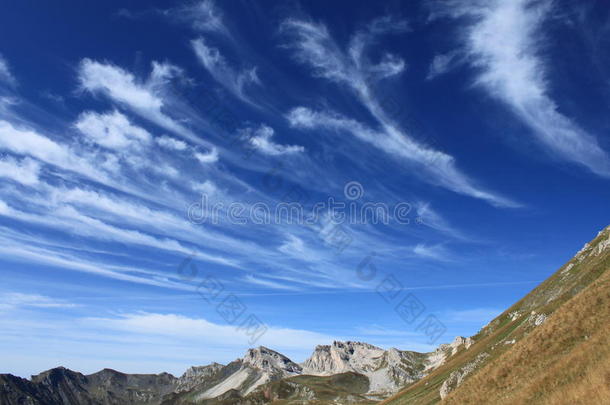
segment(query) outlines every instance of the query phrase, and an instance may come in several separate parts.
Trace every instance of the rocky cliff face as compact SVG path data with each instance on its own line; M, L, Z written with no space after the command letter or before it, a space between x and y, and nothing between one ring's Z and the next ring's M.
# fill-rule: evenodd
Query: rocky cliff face
M302 370L301 366L293 362L285 356L272 350L261 346L261 347L254 349L249 349L246 354L242 359L243 365L248 365L252 367L271 374L278 374L282 377L286 377L301 374Z
M275 351L262 346L254 349L249 349L243 357L232 362L226 366L219 365L193 368L188 371L180 379L179 385L180 389L175 393L164 398L164 404L179 404L210 400L229 393L233 399L246 396L262 385L275 381L301 374L302 370L301 366L293 362L285 356Z
M393 392L406 384L421 378L427 358L427 354L398 350L394 348L387 350L365 343L357 342L335 342L331 345L317 346L312 356L302 364L304 374L324 376L348 372L352 372L368 376L370 383L370 394L385 394Z
M165 398L163 404L185 404L191 402L200 402L205 403L226 394L231 393L231 401L241 398L254 404L277 395L289 392L294 397L299 395L310 396L321 386L328 384L335 375L360 375L368 381L365 392L371 397L381 398L397 390L405 384L415 381L423 375L426 366L429 362L427 354L391 349L387 351L367 343L334 341L332 345L317 346L310 358L300 365L281 354L265 347L249 349L243 357L225 366L215 367L213 372L206 368L192 369L183 375L178 383L180 391ZM362 384L358 383L352 394L361 401ZM349 397L349 392L343 392L341 397L345 402ZM349 380L360 381L355 377L345 377L342 381ZM186 380L189 384L190 389L183 389ZM314 388L308 385L312 381L317 381ZM274 384L281 380L286 380L285 384ZM313 380L311 376L322 377ZM198 370L206 370L202 375ZM276 392L266 396L264 393Z
M182 392L189 391L199 384L204 380L211 379L220 372L224 365L217 363L213 363L206 366L197 366L191 367L181 376L176 385L176 392Z
M305 374L320 375L328 375L351 371L370 371L376 368L385 351L382 349L369 344L358 342L340 342L336 341L331 345L321 345L316 347L311 357L303 363L303 370Z
M429 372L439 367L445 363L447 359L456 354L460 351L469 349L474 342L474 339L470 337L464 338L466 337L457 336L454 341L448 344L442 344L433 352L428 354L425 371Z

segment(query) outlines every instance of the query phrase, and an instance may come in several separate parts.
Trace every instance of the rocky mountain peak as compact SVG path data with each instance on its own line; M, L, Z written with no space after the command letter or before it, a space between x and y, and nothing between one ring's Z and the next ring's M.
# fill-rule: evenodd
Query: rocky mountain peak
M468 337L456 336L453 341L453 342L449 344L449 348L450 347L452 351L452 355L456 353L459 348L463 345L465 349L468 349L474 342L472 338Z
M354 341L333 341L332 347L339 348L350 350L356 350L357 348L369 350L382 350L380 348L370 344L364 342Z
M79 383L83 383L86 381L86 377L82 374L78 372L73 371L64 367L60 366L43 372L37 375L30 377L33 382L49 384L56 384L62 381L74 381Z
M301 366L293 362L287 357L275 351L260 345L258 348L248 350L242 360L243 363L264 371L279 371L283 373L294 374L301 372Z
M206 379L211 378L224 368L225 366L221 364L215 362L205 366L194 366L189 368L185 372L178 380L176 391L178 392L187 391L191 389Z
M221 368L225 366L219 363L214 362L210 364L203 366L193 366L187 369L181 378L188 378L197 376L208 375Z
M317 375L327 375L345 372L353 372L362 373L371 372L379 368L382 363L390 358L397 362L402 360L401 352L395 349L391 349L387 351L378 347L367 343L352 341L335 341L330 345L320 345L316 347L312 356L303 363L304 372Z
M308 374L323 376L349 372L353 372L367 376L370 383L369 392L375 394L395 391L401 386L418 378L423 369L425 354L402 351L395 349L386 350L367 343L352 341L335 341L330 345L323 345L317 346L312 355L303 364L303 373Z
M446 362L448 358L454 355L461 349L467 350L473 343L474 345L474 340L470 337L456 336L452 342L444 344L439 345L435 351L429 354L427 363L426 370L430 370L439 367Z

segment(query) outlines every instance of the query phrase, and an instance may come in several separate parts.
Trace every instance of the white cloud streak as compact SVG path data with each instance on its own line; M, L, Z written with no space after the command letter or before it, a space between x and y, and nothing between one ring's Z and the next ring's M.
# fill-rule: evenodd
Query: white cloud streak
M113 318L87 318L82 321L86 324L102 326L110 329L138 334L171 336L177 338L227 345L239 345L246 344L248 338L246 334L236 333L235 326L217 324L201 318L192 318L175 314L144 313L127 314ZM310 331L270 326L267 332L261 337L259 344L274 348L307 348L314 347L321 342L332 340L329 336Z
M75 304L62 300L36 294L29 294L13 292L0 294L0 311L5 310L13 310L21 308L33 307L40 308L71 308L76 306Z
M27 157L20 160L15 159L9 156L0 159L0 177L12 179L12 180L27 186L33 186L38 184L39 180L40 164L36 161Z
M296 287L275 281L264 278L257 277L253 275L247 275L242 279L247 283L275 290L286 290L295 291L300 289Z
M190 147L186 143L182 141L172 137L164 135L155 139L155 142L161 147L170 151L183 151L188 149Z
M208 144L193 134L190 130L166 113L167 101L161 94L163 88L168 84L169 80L181 73L180 69L172 65L153 62L152 71L148 79L143 82L138 81L134 75L115 65L95 61L86 58L81 61L78 70L78 75L81 88L92 93L102 94L117 103L131 109L135 113L165 129L199 144Z
M480 70L475 83L485 89L489 94L505 103L530 129L540 144L553 155L565 160L577 163L604 177L610 177L610 160L607 154L599 145L595 137L589 134L561 112L556 102L551 98L548 79L549 63L540 55L545 42L545 35L541 32L543 23L552 11L553 2L549 0L493 0L472 2L452 1L439 11L435 9L436 15L449 15L453 17L466 17L470 20L464 36L466 53L471 64Z
M215 80L224 87L236 97L246 103L253 104L252 100L246 93L246 89L252 86L261 84L255 67L239 71L234 67L230 65L217 48L211 47L206 44L203 38L199 38L191 41L192 47L199 61Z
M12 86L16 85L18 83L17 82L10 69L8 63L4 57L0 54L0 82L4 82Z
M112 149L119 150L132 147L138 147L142 144L146 144L150 143L152 136L145 130L132 124L126 116L115 110L111 113L101 114L89 111L81 114L75 125L90 141L107 148Z
M431 63L428 74L426 78L427 80L431 80L448 72L461 63L462 63L463 59L458 51L454 51L443 54L435 55Z
M9 121L0 120L0 149L4 149L16 154L30 156L44 162L66 170L78 173L88 178L103 182L109 182L108 178L106 174L95 167L92 162L97 161L98 165L103 165L105 158L100 156L90 156L87 158L81 156L68 146L58 143L28 128L19 128L14 126Z
M428 245L421 243L419 243L412 248L412 252L417 256L426 259L431 259L439 261L448 261L448 253L446 249L443 245Z
M166 13L170 16L179 21L186 21L194 30L203 32L223 34L230 38L229 32L224 24L222 12L218 8L212 0L201 0L185 6L170 10Z
M420 201L414 204L418 222L433 229L458 239L466 239L466 237L459 231L453 227L437 212L432 208L430 203Z
M137 230L127 229L111 225L100 220L83 214L73 207L69 206L61 206L52 209L43 215L28 213L21 211L3 203L0 215L7 216L22 221L64 230L79 235L98 240L118 242L155 248L188 256L195 253L199 259L210 262L232 267L240 266L233 260L199 251L185 246L177 240L164 237L157 237Z
M377 81L401 73L405 65L395 56L386 56L380 64L374 65L365 57L366 51L380 34L404 31L407 24L387 19L376 20L365 29L358 32L352 37L346 53L335 42L324 25L305 21L289 19L282 24L281 31L291 38L290 46L294 49L296 59L312 68L313 75L345 86L353 92L376 119L380 126L379 130L372 130L357 121L343 117L335 113L315 112L303 107L293 109L287 117L293 126L312 129L323 128L343 130L401 160L421 167L426 174L425 179L434 184L442 186L455 192L485 200L496 206L513 207L518 205L508 199L482 189L457 168L453 157L447 154L433 149L416 141L413 137L401 130L385 112L376 99L371 85Z
M206 165L217 162L219 160L219 156L218 152L216 148L213 148L213 149L206 153L197 152L193 155L199 162L205 165Z
M207 153L200 152L198 148L192 146L182 141L166 135L156 138L155 141L161 148L171 152L188 152L195 159L204 165L215 163L219 160L219 153L217 147L212 147Z
M263 154L271 156L275 156L305 152L305 147L297 145L283 145L273 142L271 138L273 137L275 133L273 129L265 125L262 125L256 129L249 128L242 130L242 136L248 139L248 141L252 147Z
M469 178L460 172L455 166L455 159L448 154L425 147L405 135L392 125L387 125L383 130L374 130L357 121L333 112L314 111L304 107L297 107L288 113L287 118L293 127L308 129L321 128L349 133L362 141L370 144L402 161L421 166L431 178L426 179L431 182L456 192L485 200L495 205L507 207L514 207L518 205L512 201L476 187Z
M4 258L11 259L21 260L31 264L38 264L44 266L49 266L67 270L77 271L91 274L111 279L144 285L187 291L192 291L192 287L178 282L167 279L167 275L163 275L157 272L153 272L140 268L131 268L124 266L118 266L96 261L84 259L74 255L64 253L56 249L49 249L31 245L25 246L20 243L14 243L12 240L0 237L0 252ZM2 212L4 203L0 202L0 212Z

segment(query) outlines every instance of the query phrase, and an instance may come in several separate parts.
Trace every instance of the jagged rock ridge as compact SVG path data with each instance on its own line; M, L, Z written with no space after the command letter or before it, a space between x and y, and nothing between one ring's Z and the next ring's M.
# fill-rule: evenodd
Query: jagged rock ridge
M426 371L435 367L442 362L431 363L432 353L420 353L393 349L385 350L367 343L334 341L332 345L317 346L310 358L300 365L281 354L265 347L249 349L243 357L225 365L215 363L205 366L190 367L179 379L167 373L156 375L125 374L108 369L89 375L85 375L63 368L56 368L37 375L28 380L9 375L0 375L0 405L26 404L34 405L61 404L71 405L82 404L94 405L125 404L169 405L197 403L224 404L237 404L242 398L250 404L265 404L270 398L274 382L285 381L280 387L283 395L288 391L298 398L314 397L319 394L307 384L315 381L318 387L326 384L331 388L340 380L344 385L344 390L338 393L340 400L350 404L352 400L361 403L371 398L379 399L422 377Z
M420 378L425 370L429 354L398 350L394 348L387 350L365 343L357 342L335 342L331 345L325 345L317 346L312 356L302 364L304 374L324 376L348 372L353 372L367 376L370 382L370 394L385 394L394 392L401 387Z
M0 404L5 405L21 404L36 405L50 405L65 404L70 405L127 404L145 404L155 405L160 403L160 398L174 391L178 380L172 375L165 373L156 375L136 374L125 374L108 369L86 376L62 367L58 367L34 376L29 380L6 374L0 375Z

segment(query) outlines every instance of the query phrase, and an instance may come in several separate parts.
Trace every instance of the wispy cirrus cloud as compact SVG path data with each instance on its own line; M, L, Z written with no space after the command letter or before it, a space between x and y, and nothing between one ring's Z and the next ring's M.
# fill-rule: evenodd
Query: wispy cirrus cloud
M297 107L288 114L288 119L293 126L309 129L322 128L345 131L395 157L401 161L416 165L425 173L424 179L431 183L444 187L455 192L484 200L496 206L514 207L519 205L509 199L483 189L458 169L453 157L416 141L414 137L402 129L388 116L375 96L374 86L376 82L401 73L404 69L405 64L399 57L385 53L380 63L375 64L366 57L368 48L373 45L378 35L405 31L409 26L402 21L386 17L375 21L353 35L345 51L334 41L325 25L304 20L288 19L281 24L281 32L288 37L288 47L293 49L296 60L310 67L313 75L341 85L353 92L376 120L380 128L374 129L369 128L362 123L333 112L313 111L305 107Z
M150 271L146 269L111 264L103 261L84 258L61 250L44 246L25 245L3 236L3 232L0 232L0 251L5 259L23 261L27 263L86 273L110 279L144 285L187 291L192 291L192 287L175 280L171 280L160 272ZM4 203L0 201L0 214L4 209Z
M430 65L428 73L426 79L431 80L435 78L448 72L463 62L463 56L460 51L455 50L450 52L435 55Z
M162 13L179 22L185 22L191 26L194 30L211 33L218 33L230 37L230 34L223 21L223 15L221 11L212 0L201 0L165 11Z
M0 177L10 179L18 183L28 186L38 185L40 172L40 164L36 161L27 157L20 160L7 155L6 157L0 158Z
M9 67L9 65L5 58L4 58L2 54L0 54L0 82L4 82L12 86L13 86L18 83L16 79L13 75Z
M320 271L311 269L321 257L320 241L313 242L310 256L297 259L303 261L298 269L293 268L295 257L281 254L275 243L265 246L250 241L254 231L246 228L226 230L229 223L212 228L195 226L184 217L184 204L192 203L179 189L186 187L233 203L235 196L230 194L222 176L208 177L217 174L218 168L212 168L204 176L200 170L193 178L186 172L180 177L164 180L160 187L172 193L171 201L156 201L148 186L159 187L157 177L151 174L167 167L178 173L170 164L176 157L184 164L186 154L205 164L218 160L218 153L213 149L206 153L182 140L165 135L158 138L139 127L123 112L100 113L88 111L79 116L76 123L68 123L68 129L80 129L87 135L73 137L68 145L66 139L58 140L25 127L16 127L4 121L7 131L0 131L0 148L11 153L6 160L6 170L1 174L23 184L37 182L36 193L24 192L19 188L4 186L0 216L23 223L46 232L75 235L91 244L99 243L116 245L122 249L127 245L139 249L152 249L164 255L177 257L197 253L197 259L231 267L244 260L250 265L262 265L270 271L262 279L268 288L285 289L286 280L273 281L275 276L289 269L299 281L294 281L304 288L319 285L319 280L329 278L326 272L337 273L344 269L333 260L326 260ZM67 268L88 272L97 266L70 257L63 260L55 253L13 248L7 256L58 267L72 263ZM272 155L301 152L302 147L273 143L273 130L256 126L249 135L263 154ZM94 274L124 281L156 285L165 283L110 271L101 271ZM104 169L97 153L114 157L113 172ZM279 226L263 230L270 240L291 227ZM29 161L34 162L29 178L16 179L23 165ZM55 181L64 176L72 181L85 180L86 184L68 186ZM251 288L256 284L238 276L228 275ZM118 148L133 143L139 147ZM338 284L326 284L327 288L336 288ZM20 160L11 155L27 155ZM298 275L316 273L308 278ZM168 156L168 152L178 152L176 156ZM93 184L88 179L96 180Z
M169 152L178 153L188 153L197 161L204 165L212 164L219 160L219 153L217 148L213 147L205 152L183 141L166 135L164 135L159 137L155 138L155 142L163 149Z
M37 371L52 367L59 361L66 366L89 374L108 366L109 359L121 359L117 367L126 372L140 373L147 372L170 372L179 375L194 364L207 364L213 362L228 363L243 355L250 346L248 342L251 337L243 331L236 330L236 325L226 325L202 317L188 316L169 311L164 313L156 311L130 311L119 314L102 311L93 312L87 316L74 316L69 319L49 318L43 307L19 318L0 317L0 326L4 332L0 338L0 354L9 369L18 368L22 375L28 375L27 371L35 363ZM340 335L326 334L312 330L283 327L268 323L266 332L262 335L258 343L282 352L296 361L303 361L318 344L345 338ZM36 348L37 361L22 353L18 358L13 356L14 348L21 345ZM60 359L56 354L61 346L69 346L71 355ZM91 342L99 340L100 336L104 336L104 344L91 351ZM159 353L151 364L143 360L150 352ZM22 369L17 365L25 359L32 363Z
M113 64L99 62L86 58L80 62L78 69L78 78L82 89L95 94L101 94L118 104L128 108L142 117L167 130L184 137L195 143L209 146L209 143L198 137L178 120L170 116L166 111L168 101L162 93L170 80L181 73L181 69L173 65L153 62L150 76L144 81L139 80L131 73Z
M182 339L220 343L232 345L246 345L248 337L244 334L235 333L235 326L214 323L202 318L194 318L170 313L166 314L141 312L121 315L117 317L97 318L88 318L81 320L85 324L92 325L94 324L115 330L139 334L149 334L170 336ZM309 350L321 341L328 341L331 337L311 331L270 326L266 333L261 337L260 344L278 348L303 348L303 346Z
M246 93L248 87L258 85L262 85L256 71L256 67L239 70L235 67L230 65L229 63L221 53L219 49L209 46L202 37L191 41L191 45L199 61L214 79L236 97L241 100L250 104L254 104L251 99Z
M210 254L197 249L192 249L186 246L178 240L166 237L160 237L137 230L124 228L107 223L99 219L85 215L73 207L69 206L48 207L48 211L43 214L29 213L16 209L4 203L0 212L0 216L9 216L14 219L66 231L79 235L103 241L112 241L154 248L185 255L195 254L202 260L232 267L239 267L236 261L217 255Z
M108 162L105 156L99 155L92 155L85 157L69 146L55 141L41 134L30 128L24 127L18 127L9 121L0 120L0 149L7 150L15 154L29 156L51 165L73 172L78 173L83 176L97 181L108 182L108 178L107 173L97 167L103 167Z
M82 113L75 125L90 141L107 148L119 150L150 143L152 138L151 134L142 128L132 124L126 116L115 110L109 113L101 114L95 112L89 111Z
M197 152L195 152L194 156L200 163L205 164L209 164L217 162L219 158L219 154L216 148L212 148L209 152L205 153Z
M291 126L306 129L314 129L319 128L348 133L365 142L373 145L384 152L409 164L416 165L426 170L424 180L444 187L455 192L482 199L499 206L510 207L519 206L515 202L478 187L465 175L456 168L455 159L446 153L426 147L409 137L404 135L399 129L389 124L380 129L373 129L356 120L346 117L335 112L321 111L315 111L305 107L297 107L290 111L286 116Z
M546 39L542 29L543 23L553 11L554 3L549 0L520 0L504 1L500 0L467 2L460 0L455 0L434 8L433 15L467 19L463 29L464 51L470 64L478 70L478 75L475 83L495 98L503 102L528 126L539 143L553 156L582 165L598 175L610 178L610 159L593 135L589 134L571 119L560 112L560 107L552 97L548 79L550 64L542 55Z
M296 291L300 288L290 285L262 277L258 277L254 275L247 275L242 279L247 283L255 285L261 287L276 290L285 290Z
M37 294L31 294L15 292L8 292L6 293L0 293L0 311L5 310L12 310L31 307L36 308L71 308L76 306L76 305L65 300L53 298Z
M275 156L299 153L305 151L304 146L294 145L283 145L276 143L272 140L275 132L272 128L265 125L261 125L257 128L246 128L241 131L243 137L247 139L252 148L265 155L271 156Z
M449 254L447 250L444 246L440 244L433 245L429 245L422 243L420 243L412 247L412 253L418 257L426 259L431 259L439 261L449 261Z
M435 210L434 210L429 202L418 201L414 205L415 211L417 215L417 222L421 224L458 239L467 239L461 232L450 225L448 221L444 218Z
M374 43L379 35L402 32L407 31L408 25L403 21L386 17L376 20L354 34L346 50L342 49L334 40L324 24L305 20L287 19L280 25L280 31L290 39L286 46L293 49L295 58L300 62L311 67L313 75L346 85L356 90L360 93L368 91L368 80L378 80L399 74L404 70L405 64L400 57L388 53L384 53L380 62L376 64L368 60L366 52L368 47Z
M171 151L183 151L189 148L188 144L178 139L165 135L155 138L155 142L161 147Z

